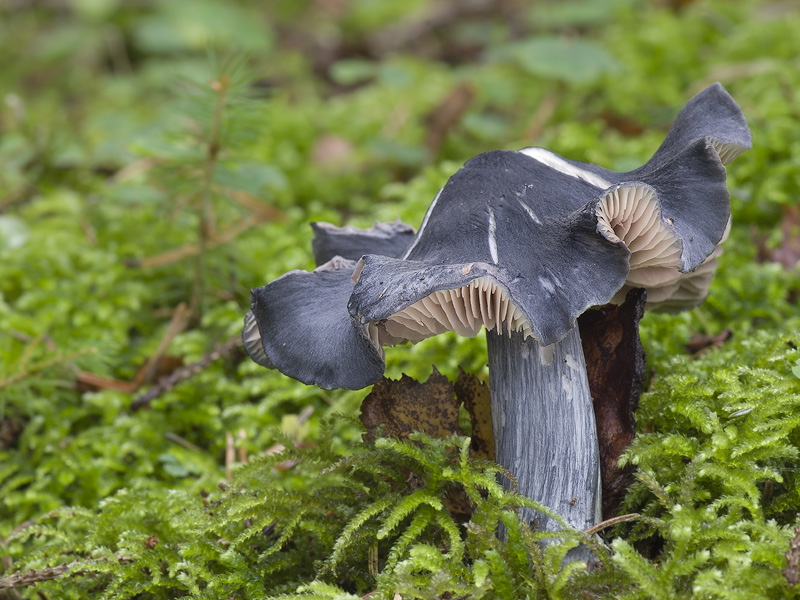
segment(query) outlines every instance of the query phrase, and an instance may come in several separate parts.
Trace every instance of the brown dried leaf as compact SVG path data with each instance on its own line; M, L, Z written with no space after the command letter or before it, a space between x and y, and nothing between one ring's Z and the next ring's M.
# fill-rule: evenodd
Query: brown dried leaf
M617 466L618 459L633 439L635 426L633 412L636 408L645 378L645 353L639 337L638 328L639 321L644 311L646 292L642 289L632 289L627 295L625 302L621 306L608 305L599 309L586 312L578 319L597 425L601 467L603 507L603 518L614 516L633 478L631 468L621 469Z
M623 116L610 112L603 112L601 117L609 128L613 129L625 136L632 137L638 136L642 134L645 128L641 123Z
M790 549L786 552L785 556L787 561L787 567L782 572L788 582L790 587L794 587L800 580L800 527L795 527L795 535L789 542Z
M399 380L390 380L384 377L375 384L372 391L362 402L360 420L367 429L366 439L371 440L375 438L379 425L383 424L382 436L406 439L412 431L421 431L432 437L444 438L454 434L462 434L458 421L459 405L454 396L452 384L434 368L433 372L426 382L420 383L405 375Z
M472 427L472 432L470 449L472 457L494 461L495 453L491 413L491 406L488 386L482 382L474 375L465 373L459 366L459 373L455 386L456 397L465 407L469 414Z
M726 329L715 336L710 336L702 334L696 334L691 337L686 346L687 353L694 355L702 351L721 347L725 342L732 337L733 333L731 329Z

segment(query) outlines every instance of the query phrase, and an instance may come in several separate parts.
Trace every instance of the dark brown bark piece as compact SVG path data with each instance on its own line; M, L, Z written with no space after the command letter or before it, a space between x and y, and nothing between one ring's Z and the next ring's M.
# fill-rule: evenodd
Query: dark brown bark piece
M643 289L631 289L622 305L607 305L598 309L585 312L578 320L597 426L601 469L603 506L603 518L607 519L615 515L627 489L633 480L632 468L620 469L617 465L618 459L633 440L635 425L633 413L637 407L645 377L645 361L646 355L639 336L639 322L644 312L647 292Z

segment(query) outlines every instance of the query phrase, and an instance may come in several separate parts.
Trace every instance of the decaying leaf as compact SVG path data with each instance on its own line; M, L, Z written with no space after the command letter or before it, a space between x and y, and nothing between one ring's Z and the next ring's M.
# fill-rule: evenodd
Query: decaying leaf
M621 306L608 305L596 310L587 311L578 319L597 425L602 477L603 517L608 518L615 515L618 507L633 479L632 469L620 469L617 465L618 459L633 439L635 426L633 412L637 407L645 376L645 353L639 337L639 321L643 314L646 298L645 289L633 289L628 292L625 302Z
M404 374L400 380L390 380L384 377L375 384L372 391L362 402L360 419L367 429L366 439L373 440L378 432L379 425L383 425L382 436L406 439L411 432L421 431L432 437L444 438L454 434L462 434L458 423L459 403L455 398L452 384L434 367L431 375L426 382L420 383Z
M472 427L472 433L470 449L472 457L494 461L495 454L491 412L490 396L488 386L474 375L466 373L459 367L459 373L455 386L456 397L462 402L469 414Z

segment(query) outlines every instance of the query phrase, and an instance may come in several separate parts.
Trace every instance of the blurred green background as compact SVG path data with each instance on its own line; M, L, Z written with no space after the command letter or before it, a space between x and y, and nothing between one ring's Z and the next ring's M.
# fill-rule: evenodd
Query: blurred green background
M315 440L322 418L340 412L355 414L364 392L322 392L262 369L235 350L153 399L148 410L130 411L130 403L159 381L158 372L137 388L123 387L154 354L168 356L150 371L193 363L239 333L250 290L293 268L312 268L309 220L364 226L398 217L416 227L437 190L466 159L487 149L544 146L562 155L622 171L640 165L654 152L681 106L709 83L720 81L741 105L753 131L754 148L728 167L734 225L707 303L685 315L645 317L642 333L654 378L667 373L693 334L713 336L729 328L742 341L759 329L782 336L800 328L800 213L800 3L783 1L715 0L424 1L420 0L192 0L3 0L0 4L0 536L6 537L28 520L63 505L93 506L118 490L212 489L226 474L226 433L242 433L238 445L252 454L272 447L280 430L299 440ZM458 366L485 375L484 341L444 336L389 352L387 375L425 377L434 362L452 379ZM350 422L336 421L336 443L345 448L361 436ZM181 302L192 311L183 327L168 329ZM8 542L9 556L26 553L24 544Z

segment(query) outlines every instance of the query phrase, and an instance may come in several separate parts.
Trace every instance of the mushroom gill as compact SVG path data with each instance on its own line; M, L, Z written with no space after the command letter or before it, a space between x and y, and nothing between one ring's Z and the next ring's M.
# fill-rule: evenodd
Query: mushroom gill
M720 245L727 237L730 227L730 219L723 236L713 253L696 269L688 273L680 273L681 243L678 235L665 224L655 192L652 187L642 184L617 187L606 194L597 204L598 232L611 241L621 240L630 250L630 271L625 284L615 295L611 302L619 304L623 302L630 288L643 287L647 289L647 310L677 311L692 307L701 302L706 295L721 251ZM738 155L739 147L732 144L720 144L720 149L712 139L718 152L737 152L732 156Z
M272 364L264 350L261 341L261 335L253 311L247 313L242 337L244 346L247 351L256 363L272 368Z
M692 308L702 302L708 294L711 281L717 266L717 259L722 253L721 245L727 238L730 232L731 222L730 217L727 226L722 238L712 253L693 271L681 274L677 282L672 285L654 289L652 293L648 288L648 308L661 312L677 312ZM633 286L626 284L621 291L625 293Z
M381 352L384 346L393 346L406 341L414 343L447 331L453 331L462 336L475 337L483 326L490 331L496 327L500 331L520 331L527 337L531 335L531 328L526 316L511 300L506 290L489 277L480 277L459 288L438 290L383 320L367 322L366 332L374 346Z
M727 165L731 162L748 148L740 144L722 142L715 138L710 137L707 138L718 154L723 165Z
M677 289L682 275L678 269L681 255L681 244L678 235L664 224L659 203L654 189L646 185L623 185L609 191L597 204L596 211L599 232L610 241L622 241L630 251L630 271L625 285L611 301L620 304L631 287L643 287L648 289L648 309L665 300Z

